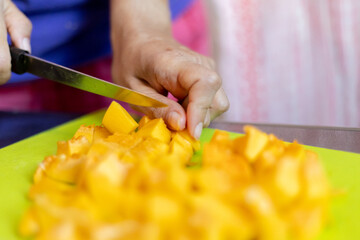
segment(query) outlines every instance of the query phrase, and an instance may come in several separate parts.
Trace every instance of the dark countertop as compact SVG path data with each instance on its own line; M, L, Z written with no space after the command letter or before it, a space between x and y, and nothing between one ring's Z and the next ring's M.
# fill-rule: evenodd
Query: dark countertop
M34 113L12 112L4 112L0 111L0 148L1 148L31 136L35 134L46 130L73 119L80 116L79 114L59 113Z

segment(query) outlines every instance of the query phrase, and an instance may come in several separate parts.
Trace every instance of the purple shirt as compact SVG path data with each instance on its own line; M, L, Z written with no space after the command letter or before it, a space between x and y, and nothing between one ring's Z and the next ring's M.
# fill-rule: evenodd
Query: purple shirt
M109 56L111 52L109 26L109 2L105 0L14 0L13 2L27 15L32 22L33 26L33 30L31 38L32 54L50 61L67 66L74 66L88 62L104 56ZM170 0L170 7L173 20L177 18L194 0ZM11 83L24 81L36 78L30 74L17 75L13 73L10 82Z

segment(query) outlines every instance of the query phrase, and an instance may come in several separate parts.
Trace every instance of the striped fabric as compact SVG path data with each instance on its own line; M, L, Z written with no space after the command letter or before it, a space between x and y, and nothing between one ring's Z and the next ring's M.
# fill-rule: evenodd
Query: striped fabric
M360 127L360 1L355 0L208 0L209 17L214 43L213 53L218 63L219 71L223 78L224 87L229 97L231 105L230 110L221 118L231 121L246 121L297 124Z

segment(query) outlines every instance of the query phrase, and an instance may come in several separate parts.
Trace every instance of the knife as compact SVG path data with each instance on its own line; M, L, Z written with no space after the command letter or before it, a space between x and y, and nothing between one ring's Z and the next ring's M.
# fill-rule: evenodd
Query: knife
M140 106L151 107L166 107L167 105L161 102L139 92L117 85L108 82L71 69L45 60L34 56L30 54L26 51L12 46L10 46L11 60L12 67L11 69L13 73L22 74L27 72L42 78L47 79L86 91L117 100Z

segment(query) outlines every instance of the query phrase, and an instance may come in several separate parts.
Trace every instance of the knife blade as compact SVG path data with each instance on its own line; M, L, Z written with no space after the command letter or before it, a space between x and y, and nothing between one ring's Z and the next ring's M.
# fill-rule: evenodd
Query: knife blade
M111 83L105 81L60 65L56 64L34 56L30 54L26 51L12 46L10 46L12 72L19 74L27 72L42 78L50 80L76 88L120 101L136 105L148 107L166 107L167 105L142 93Z

